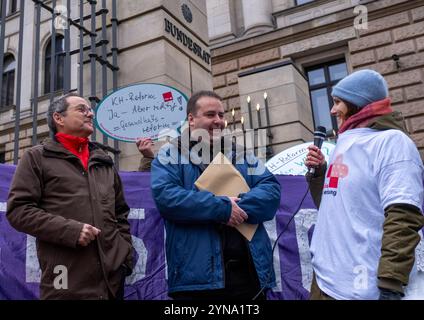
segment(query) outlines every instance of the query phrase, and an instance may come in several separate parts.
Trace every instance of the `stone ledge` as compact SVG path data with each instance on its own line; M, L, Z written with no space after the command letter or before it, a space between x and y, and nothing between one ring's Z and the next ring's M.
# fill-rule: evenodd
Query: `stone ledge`
M424 34L424 29L423 24L424 23L421 22L403 27L393 30L394 40L397 41L416 37L420 35Z
M392 39L390 31L386 31L381 33L380 33L363 37L353 40L349 42L349 49L352 53L360 51L367 50L371 48L380 46L386 44L391 43Z

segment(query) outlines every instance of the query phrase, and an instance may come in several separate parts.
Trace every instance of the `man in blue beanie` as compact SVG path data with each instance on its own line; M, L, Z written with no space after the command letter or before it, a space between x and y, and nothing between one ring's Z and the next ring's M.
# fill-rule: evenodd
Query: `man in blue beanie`
M423 203L423 166L418 150L406 133L403 118L400 113L392 110L386 82L380 74L372 70L362 70L353 73L342 80L334 87L332 94L334 102L331 114L337 118L339 128L337 145L330 158L328 169L323 155L317 147L311 145L305 163L309 167L316 167L315 175L308 176L314 201L319 209L318 218L311 243L312 261L315 275L311 290L311 299L400 299L404 294L408 295L408 290L403 288L408 284L409 276L417 273L414 267L415 249L420 240L419 230L424 226L424 217L421 211Z

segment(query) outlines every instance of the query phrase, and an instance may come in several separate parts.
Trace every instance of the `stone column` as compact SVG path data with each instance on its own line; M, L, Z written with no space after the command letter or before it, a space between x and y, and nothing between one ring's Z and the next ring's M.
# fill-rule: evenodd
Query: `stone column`
M262 33L273 29L272 16L272 5L271 0L242 0L243 13L245 33L246 35L250 35Z
M233 39L235 38L235 24L233 12L232 7L230 1L234 0L208 0L206 3L207 7L208 25L209 32L209 36L210 40L214 40L218 39L222 40Z

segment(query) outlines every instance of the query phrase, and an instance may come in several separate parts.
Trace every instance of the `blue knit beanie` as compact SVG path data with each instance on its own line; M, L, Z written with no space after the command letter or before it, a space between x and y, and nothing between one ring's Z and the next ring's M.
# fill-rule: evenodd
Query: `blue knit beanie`
M332 92L332 96L351 103L359 108L362 108L371 103L388 98L388 87L386 82L382 75L372 70L365 69L353 73L347 76L337 83Z

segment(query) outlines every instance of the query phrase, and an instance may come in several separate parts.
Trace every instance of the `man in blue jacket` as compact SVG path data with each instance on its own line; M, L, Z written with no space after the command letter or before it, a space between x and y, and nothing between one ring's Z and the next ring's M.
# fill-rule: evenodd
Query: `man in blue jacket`
M160 212L165 221L166 233L166 254L168 266L168 292L170 297L183 300L214 299L251 300L263 289L272 288L275 284L275 277L273 268L271 242L262 222L273 219L280 202L280 186L277 180L251 152L235 152L235 147L225 148L221 132L224 128L224 109L221 97L210 91L201 91L194 94L188 102L187 109L189 129L183 132L182 136L161 148L157 158L153 161L151 180L153 196ZM209 162L204 159L212 159L219 151L223 152L233 163L249 185L250 191L233 198L215 195L207 191L199 191L194 184ZM246 240L234 227L244 222L259 225L251 241ZM212 145L222 145L222 148L205 148ZM264 299L266 295L262 293L259 298ZM198 144L203 144L201 149Z

